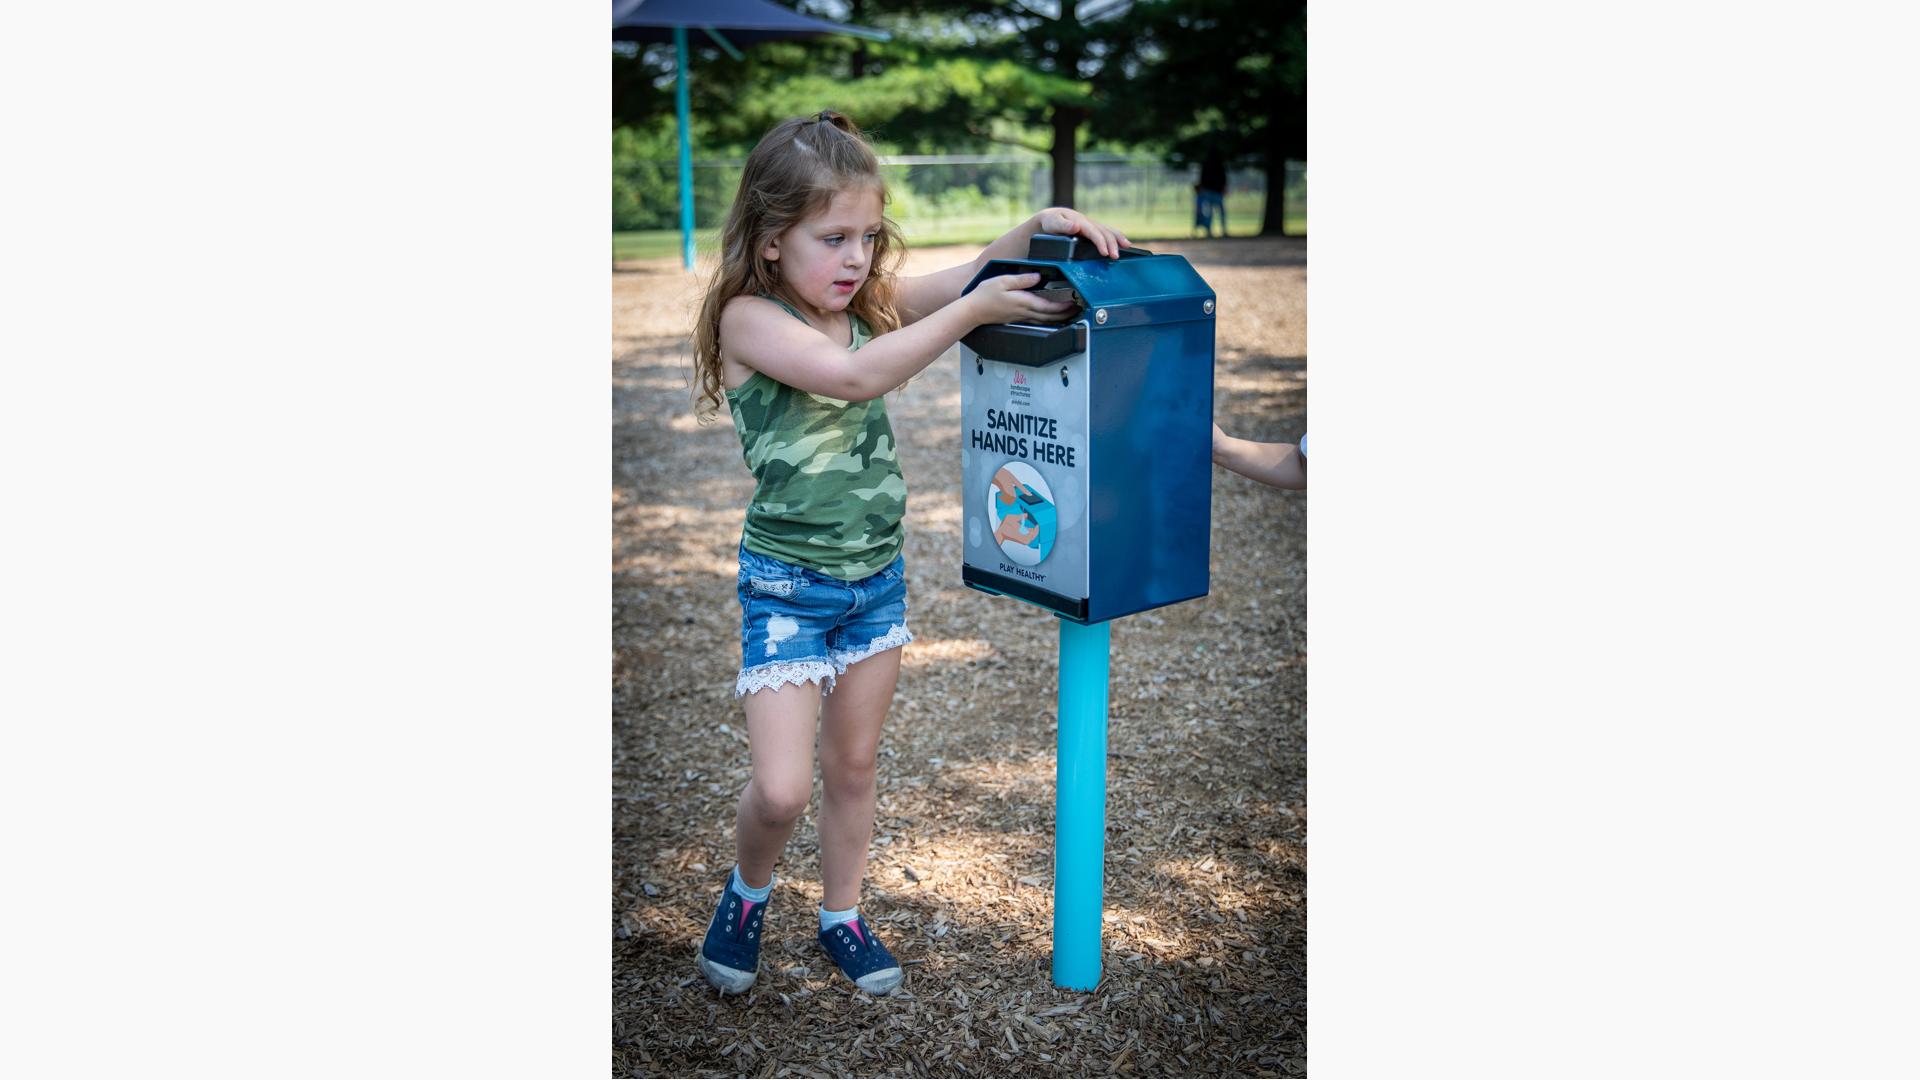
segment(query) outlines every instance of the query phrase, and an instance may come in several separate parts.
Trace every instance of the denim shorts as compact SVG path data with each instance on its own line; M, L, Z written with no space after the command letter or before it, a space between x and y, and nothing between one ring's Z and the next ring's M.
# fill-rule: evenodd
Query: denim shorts
M742 610L742 664L736 683L736 697L787 684L821 683L830 693L836 677L859 661L913 640L907 624L907 599L903 556L867 578L849 581L750 551L740 548L738 594Z

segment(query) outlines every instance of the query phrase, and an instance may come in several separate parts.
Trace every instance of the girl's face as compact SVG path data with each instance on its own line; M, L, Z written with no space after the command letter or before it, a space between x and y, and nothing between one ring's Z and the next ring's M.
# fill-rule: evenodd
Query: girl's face
M844 310L868 276L882 222L883 207L879 191L869 188L837 192L828 207L784 231L761 252L764 258L777 263L780 280L792 297L820 315Z

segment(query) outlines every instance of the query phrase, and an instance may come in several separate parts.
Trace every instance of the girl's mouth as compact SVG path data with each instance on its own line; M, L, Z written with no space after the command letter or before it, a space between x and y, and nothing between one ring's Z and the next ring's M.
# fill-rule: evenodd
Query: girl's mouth
M858 288L858 281L851 279L841 279L833 282L832 288L838 293L846 294L850 294Z

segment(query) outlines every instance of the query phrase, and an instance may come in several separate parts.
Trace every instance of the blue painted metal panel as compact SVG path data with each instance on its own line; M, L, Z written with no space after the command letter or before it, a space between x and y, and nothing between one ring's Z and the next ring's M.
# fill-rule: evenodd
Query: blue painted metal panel
M1116 330L1099 335L1091 356L1090 472L1092 527L1088 621L1100 621L1205 595L1209 588L1213 323L1209 320Z

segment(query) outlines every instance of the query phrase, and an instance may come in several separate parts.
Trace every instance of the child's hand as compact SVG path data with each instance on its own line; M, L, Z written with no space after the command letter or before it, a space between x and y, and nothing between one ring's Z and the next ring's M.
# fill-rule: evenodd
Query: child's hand
M1010 322L1047 322L1058 321L1077 307L1069 300L1055 300L1028 290L1039 284L1041 276L1038 272L996 276L983 281L960 301L970 305L969 310L975 325Z
M1050 208L1040 213L1038 224L1042 233L1066 236L1078 235L1087 238L1103 256L1112 259L1119 258L1121 248L1132 246L1130 241L1115 229L1097 224L1075 210L1064 208Z
M996 528L994 536L995 541L1002 543L1009 540L1022 545L1030 543L1039 533L1038 525L1026 513L1008 513Z

